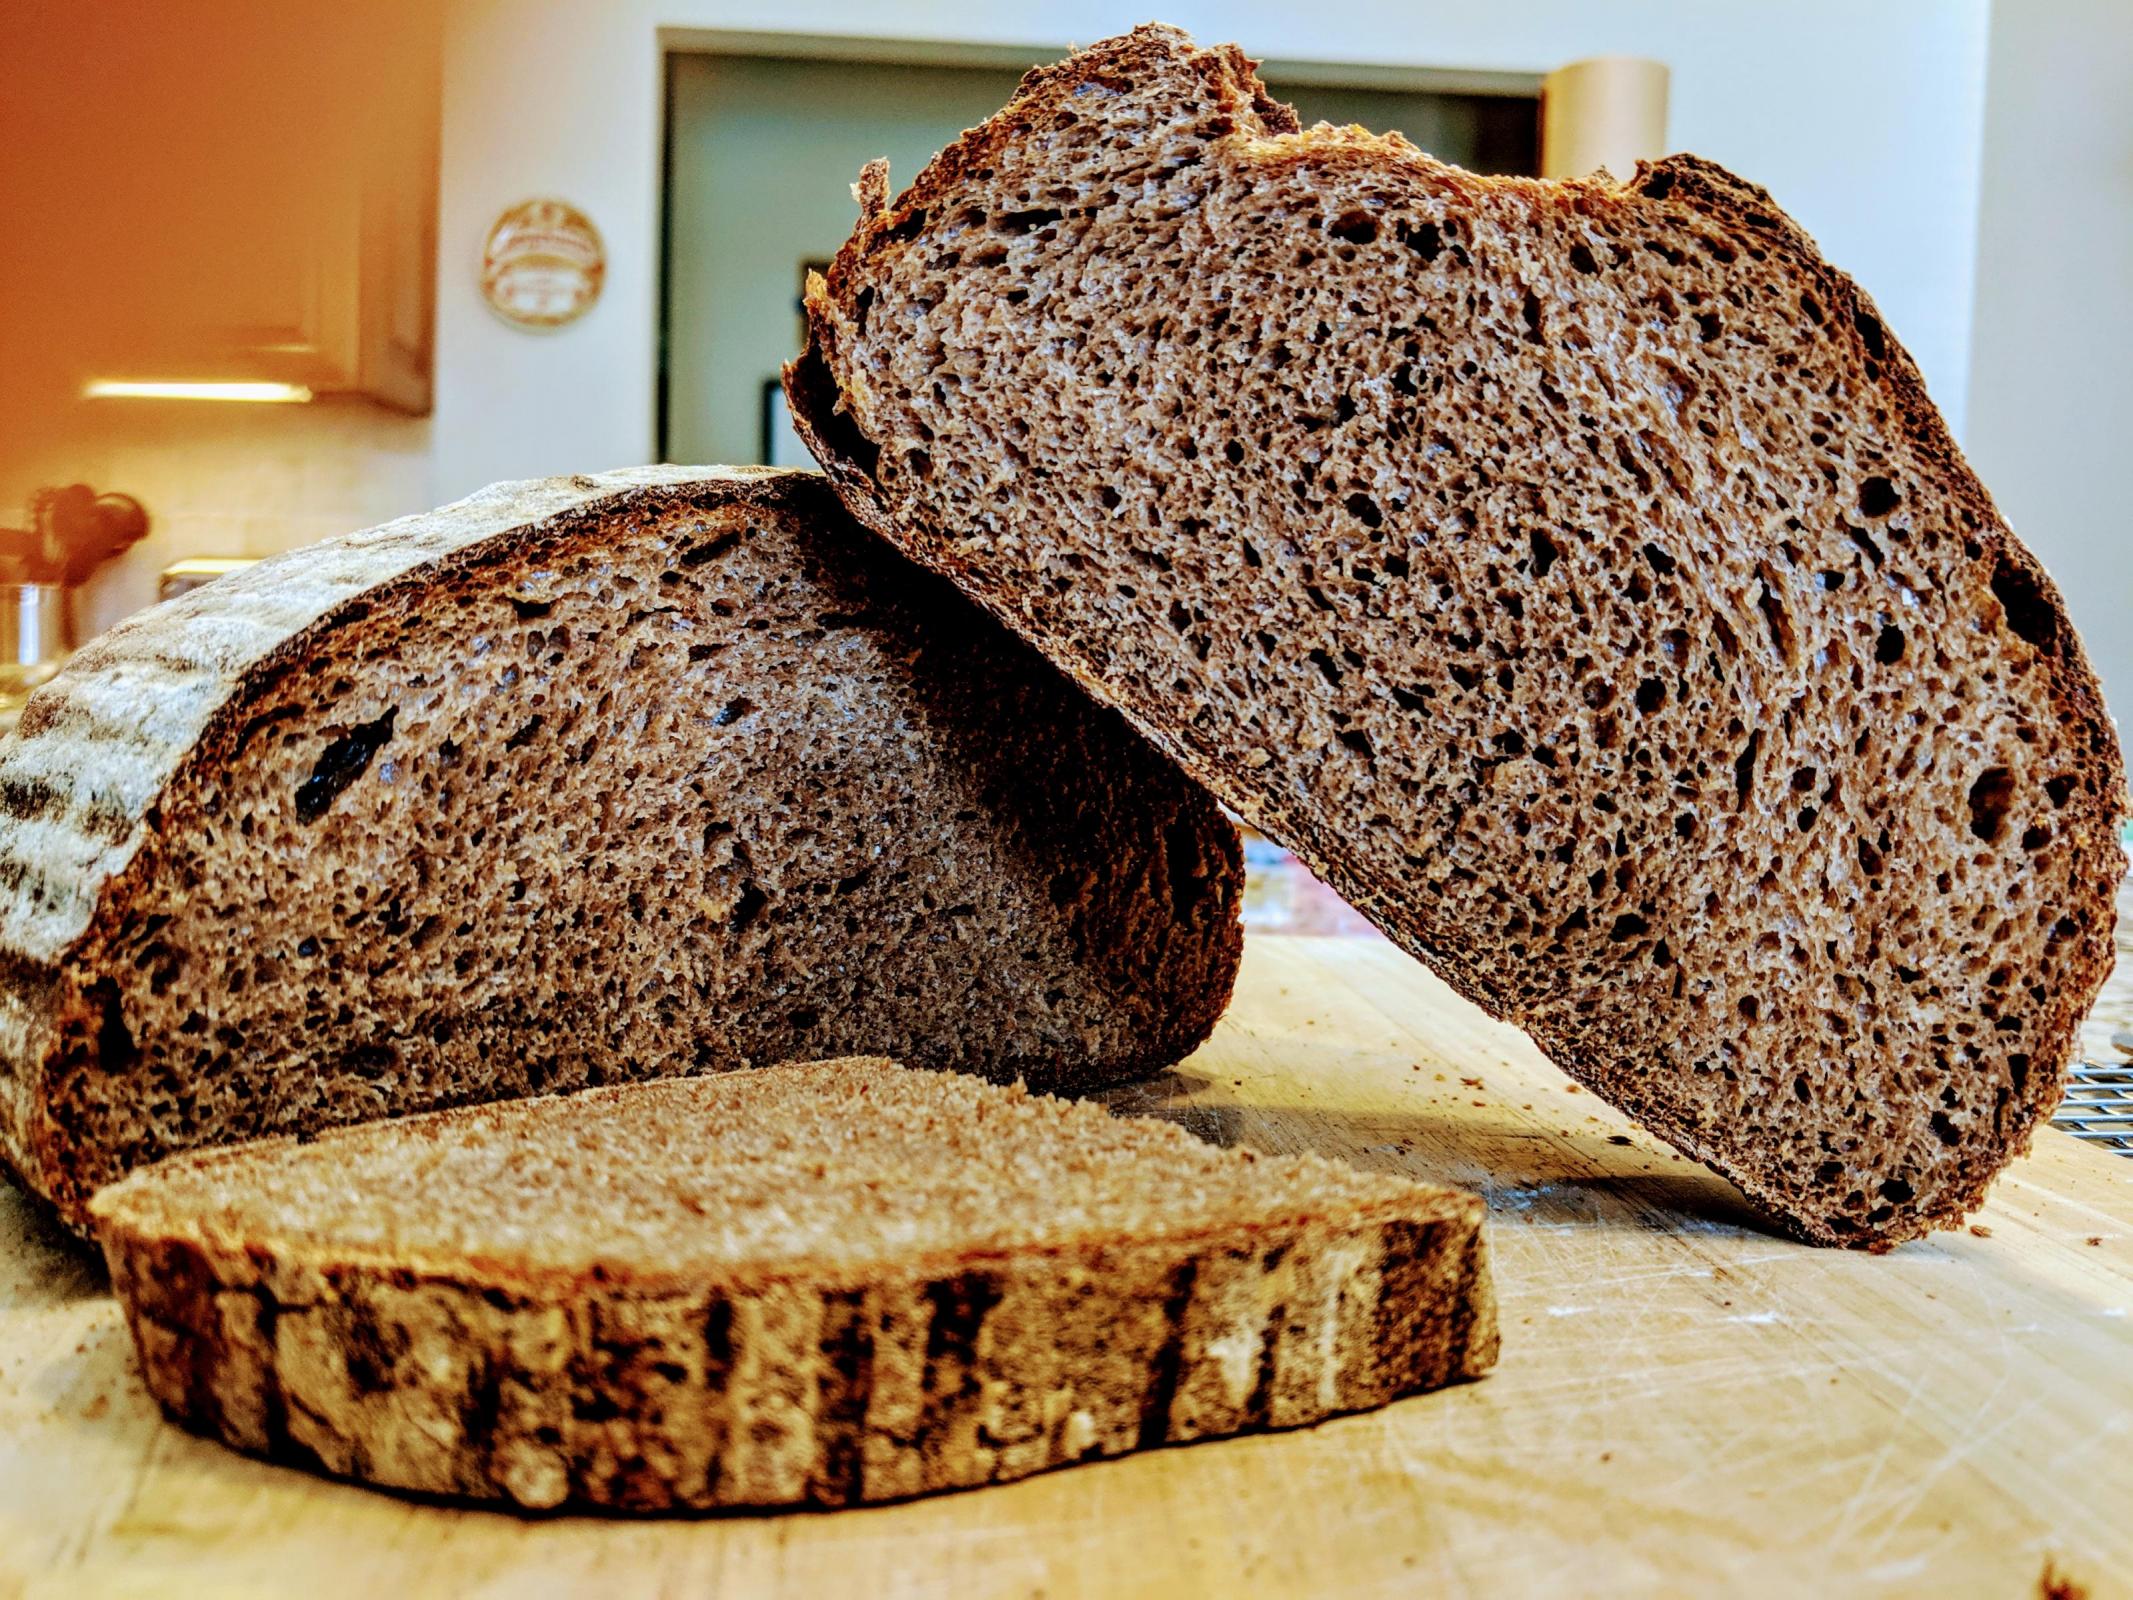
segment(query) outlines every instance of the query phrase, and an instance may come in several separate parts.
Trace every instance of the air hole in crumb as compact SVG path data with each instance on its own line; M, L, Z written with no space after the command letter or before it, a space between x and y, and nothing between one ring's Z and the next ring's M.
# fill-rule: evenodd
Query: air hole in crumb
M1544 342L1542 323L1542 306L1537 296L1529 288L1524 295L1522 305L1522 317L1526 326L1525 341L1537 345Z
M1791 619L1780 596L1779 587L1764 576L1757 604L1764 615L1774 648L1782 661L1790 665L1797 657L1797 643Z
M1645 678L1640 684L1636 693L1635 701L1638 711L1648 714L1655 712L1665 704L1666 692L1663 682L1656 678Z
M1854 323L1871 357L1878 361L1886 358L1886 339L1884 327L1872 314L1861 308L1854 312Z
M1888 665L1898 662L1902 659L1905 648L1905 636L1900 628L1891 623L1883 625L1878 636L1875 649L1875 659L1879 664Z
M1113 486L1107 484L1101 487L1099 494L1100 502L1106 510L1116 510L1122 502L1122 498L1118 490Z
M756 921L768 902L768 896L751 880L745 884L729 918L729 930L735 933L743 931Z
M1740 804L1745 805L1752 789L1762 733L1758 730L1751 734L1748 742L1734 763L1736 795Z
M1376 501L1368 495L1358 492L1348 496L1344 502L1347 510L1367 527L1376 528L1382 525L1383 515Z
M1858 504L1862 514L1871 518L1884 517L1894 510L1901 499L1888 477L1876 475L1867 478L1861 486Z
M715 726L729 726L746 716L756 708L754 702L744 695L729 702L713 715L712 721Z
M1559 550L1547 533L1535 529L1529 536L1533 574L1537 577L1544 577L1559 556Z
M921 479L929 479L932 472L932 461L929 453L923 449L913 448L905 451L905 459L908 470L915 476Z
M2049 800L2055 809L2062 809L2070 797L2076 781L2071 775L2061 775L2048 780L2044 786Z
M365 771L376 751L390 739L398 708L391 708L374 721L359 725L330 743L321 751L306 781L295 792L295 811L301 823L315 822L328 811L337 797Z
M2020 842L2024 851L2033 853L2041 849L2051 841L2052 833L2048 826L2038 824L2025 829Z
M1737 1008L1741 1016L1750 1021L1758 1020L1760 1013L1760 998L1753 994L1747 994L1740 997L1737 1002Z
M2034 575L2012 563L2003 554L1996 567L1991 582L1992 591L2002 606L2008 626L2023 640L2040 649L2050 649L2055 642L2058 621L2056 612L2043 594Z
M1063 213L1057 209L1038 208L1001 214L996 220L995 225L1000 232L1016 235L1024 235L1063 220Z
M1623 913L1616 918L1609 931L1610 940L1617 943L1641 936L1648 931L1648 924L1643 917L1635 913Z
M1879 1191L1883 1199L1899 1204L1911 1201L1916 1196L1913 1186L1902 1178L1886 1178L1879 1184Z
M1572 246L1568 256L1573 268L1581 274L1590 275L1597 274L1600 270L1599 263L1588 246L1581 242Z
M1945 1112L1937 1111L1932 1114L1930 1121L1933 1132L1945 1146L1953 1146L1961 1143L1961 1133Z
M1358 209L1352 209L1339 215L1328 226L1327 231L1334 238L1353 244L1366 244L1374 242L1378 238L1379 228L1376 219L1366 212Z
M1976 837L1987 842L1997 841L2004 829L2005 820L2011 805L2014 784L2011 771L2003 766L1993 766L1982 772L1969 791L1970 830Z

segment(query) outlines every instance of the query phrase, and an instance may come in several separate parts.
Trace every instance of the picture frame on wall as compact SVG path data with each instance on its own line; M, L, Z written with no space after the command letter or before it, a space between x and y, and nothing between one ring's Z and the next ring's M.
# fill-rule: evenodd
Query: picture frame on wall
M778 468L813 469L814 463L812 456L792 425L790 413L780 378L770 377L763 380L761 410L762 445L761 458L766 465Z

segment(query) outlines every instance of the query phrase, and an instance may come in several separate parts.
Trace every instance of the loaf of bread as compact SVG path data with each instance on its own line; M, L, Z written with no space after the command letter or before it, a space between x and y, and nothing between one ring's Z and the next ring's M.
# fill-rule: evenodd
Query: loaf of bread
M500 487L449 508L270 560L140 616L90 646L30 702L0 764L0 1151L26 1185L77 1226L96 1186L173 1151L462 1103L862 1049L1044 1087L1090 1087L1162 1069L1197 1046L1226 1004L1239 952L1240 856L1233 829L1201 791L959 596L852 527L819 476L756 471L656 469Z
M860 226L807 298L811 345L786 378L801 427L861 519L966 590L1465 993L1527 1029L1551 1057L1813 1241L1880 1247L1960 1218L2056 1103L2077 1023L2110 964L2124 770L2096 682L2049 578L1999 518L1874 306L1760 190L1699 159L1677 155L1622 181L1482 178L1356 128L1299 128L1240 55L1149 26L1030 75L1009 107L953 144L892 204L878 164L862 178Z
M1315 1421L1478 1374L1495 1360L1497 1334L1476 1197L1311 1158L1207 1147L1173 1124L857 1058L545 1097L171 1158L100 1193L93 1212L149 1387L169 1416L234 1446L403 1490L628 1510L871 1501L981 1484L1154 1445Z

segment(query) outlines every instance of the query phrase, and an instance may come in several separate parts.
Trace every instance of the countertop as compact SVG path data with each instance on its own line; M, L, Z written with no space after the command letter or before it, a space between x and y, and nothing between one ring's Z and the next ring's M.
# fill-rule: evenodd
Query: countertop
M1657 1146L1385 943L1254 935L1234 1010L1208 1046L1173 1075L1114 1097L1118 1110L1175 1117L1206 1137L1273 1150L1313 1149L1365 1165L1474 1186L1486 1194L1505 1334L1502 1364L1485 1380L1302 1431L1163 1450L974 1492L859 1511L636 1522L517 1516L395 1497L244 1459L161 1423L135 1380L122 1323L93 1265L0 1196L0 1592L304 1595L625 1593L1030 1595L1621 1592L2038 1596L2058 1581L2094 1596L2125 1592L2133 1571L2133 1163L2049 1130L2001 1182L1974 1226L1875 1257L1809 1249L1763 1230L1726 1184Z

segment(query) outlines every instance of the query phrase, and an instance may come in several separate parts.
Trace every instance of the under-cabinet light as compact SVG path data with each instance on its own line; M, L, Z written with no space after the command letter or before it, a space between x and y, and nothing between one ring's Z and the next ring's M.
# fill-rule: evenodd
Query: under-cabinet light
M86 384L84 398L128 398L263 403L301 403L313 400L312 390L302 385L261 381L142 381L99 379Z

